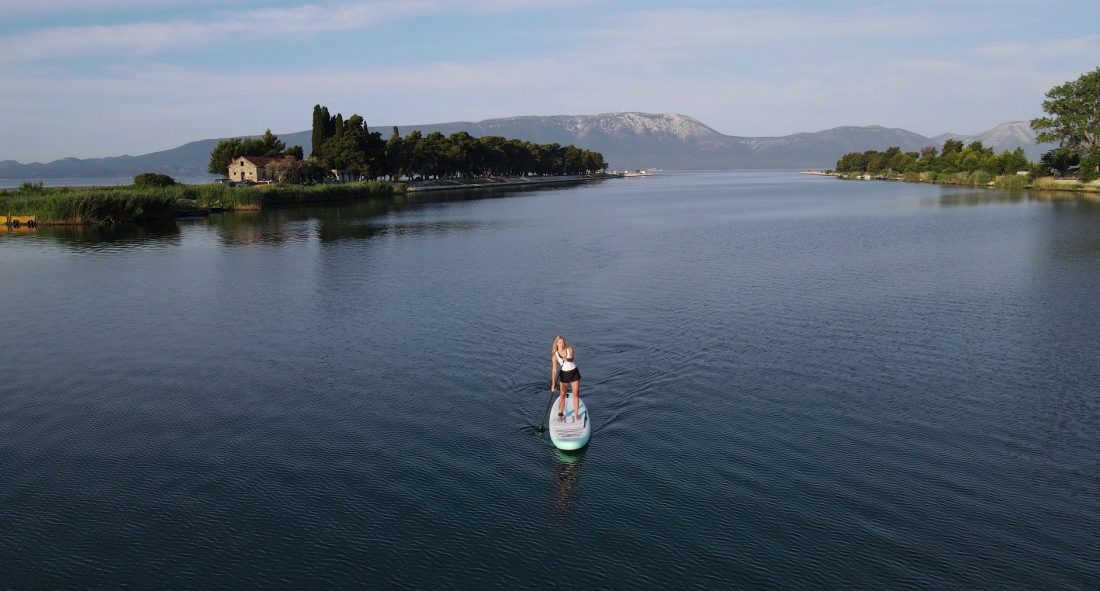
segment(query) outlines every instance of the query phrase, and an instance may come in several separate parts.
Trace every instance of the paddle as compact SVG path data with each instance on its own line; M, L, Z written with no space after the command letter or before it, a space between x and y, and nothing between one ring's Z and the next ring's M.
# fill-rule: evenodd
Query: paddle
M551 396L545 409L539 424L538 432L541 433L544 431L543 427L543 423L548 415L549 411L554 399L554 396L556 393L554 389L554 385L552 382L551 392Z

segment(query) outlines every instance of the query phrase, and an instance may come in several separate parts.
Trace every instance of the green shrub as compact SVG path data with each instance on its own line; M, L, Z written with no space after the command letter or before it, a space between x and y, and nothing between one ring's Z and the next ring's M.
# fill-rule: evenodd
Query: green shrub
M1079 168L1079 178L1082 183L1088 183L1100 177L1100 149L1093 149L1081 158Z
M167 175L156 173L142 173L134 176L133 185L136 188L153 188L173 186L177 182L171 177Z

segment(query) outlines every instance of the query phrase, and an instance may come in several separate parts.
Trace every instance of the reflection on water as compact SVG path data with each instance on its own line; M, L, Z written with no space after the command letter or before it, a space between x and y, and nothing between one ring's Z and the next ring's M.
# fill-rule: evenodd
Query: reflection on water
M194 223L201 226L208 226L214 229L219 240L222 244L230 246L260 245L276 245L306 242L314 235L310 221L310 216L300 210L280 208L261 212L257 211L217 214Z
M316 240L322 243L365 240L385 235L402 236L466 232L507 227L500 221L470 221L456 220L417 222L403 221L382 225L374 223L372 219L396 211L414 211L460 202L515 197L517 193L536 192L540 194L569 190L570 186L536 186L473 190L418 192L371 198L355 202L336 202L300 206L288 205L272 207L261 211L243 211L218 213L202 218L176 221L169 220L153 224L104 226L47 226L34 229L21 228L0 233L0 237L36 236L80 250L107 250L157 244L176 245L180 243L182 229L193 229L197 235L213 230L212 239L225 246L288 245ZM602 179L588 184L602 184Z
M950 207L961 206L974 206L990 204L1018 203L1038 200L1027 190L994 190L975 188L966 189L945 191L940 197L938 202L940 206Z
M947 189L939 196L938 205L948 207L1037 202L1071 203L1088 210L1096 208L1098 203L1094 195L1062 191L1051 191L1016 189L1015 190L974 188Z
M83 225L41 226L34 228L20 228L19 231L9 232L7 236L20 239L32 237L58 243L72 248L77 251L106 251L162 245L177 245L180 240L180 229L173 219L161 222L140 225L130 224L111 226L87 226Z
M262 210L246 210L213 214L207 217L183 220L170 220L143 225L131 224L108 226L46 226L10 229L0 234L0 238L36 237L80 250L107 250L139 246L178 245L184 232L198 235L212 232L212 239L225 246L282 245L308 242L315 239L323 243L366 240L384 235L404 236L476 231L495 225L504 227L499 221L467 221L457 220L417 222L403 221L383 225L371 221L390 212L434 207L448 203L506 197L516 191L486 190L480 191L428 192L372 198L352 203L328 203L305 206L280 206Z
M585 447L579 450L573 451L554 450L560 462L554 465L551 476L552 484L552 493L550 501L550 510L553 517L553 523L559 527L564 527L567 523L572 510L572 504L575 490L579 481L580 473L583 459L589 448Z

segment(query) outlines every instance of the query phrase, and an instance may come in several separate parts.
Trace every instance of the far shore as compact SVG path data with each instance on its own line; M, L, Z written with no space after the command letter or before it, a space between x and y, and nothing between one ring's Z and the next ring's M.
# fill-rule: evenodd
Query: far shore
M484 177L465 179L444 179L407 182L406 192L479 189L505 187L531 186L549 184L574 183L613 178L618 178L622 176L618 174L598 174L592 175L529 177Z
M980 188L1004 189L1015 188L1043 191L1057 191L1080 194L1090 199L1097 199L1096 193L1100 193L1100 179L1086 184L1074 179L1060 179L1052 177L1041 177L1019 187L1007 187L999 186L994 182L973 185L946 181L934 181L922 179L912 180L899 176L861 174L859 175L842 173L826 170L803 170L801 174L833 177L844 180L872 180L934 184L949 186L966 186Z

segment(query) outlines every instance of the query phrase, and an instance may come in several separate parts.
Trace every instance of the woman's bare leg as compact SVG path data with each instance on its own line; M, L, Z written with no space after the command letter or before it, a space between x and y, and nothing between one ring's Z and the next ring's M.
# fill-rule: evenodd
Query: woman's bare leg
M564 411L567 393L566 392L566 384L559 382L560 397L559 398L559 415L563 415ZM561 419L564 420L564 418Z
M574 416L578 418L580 417L579 408L580 408L579 395L579 387L580 383L579 379L571 383L572 390L574 409Z

